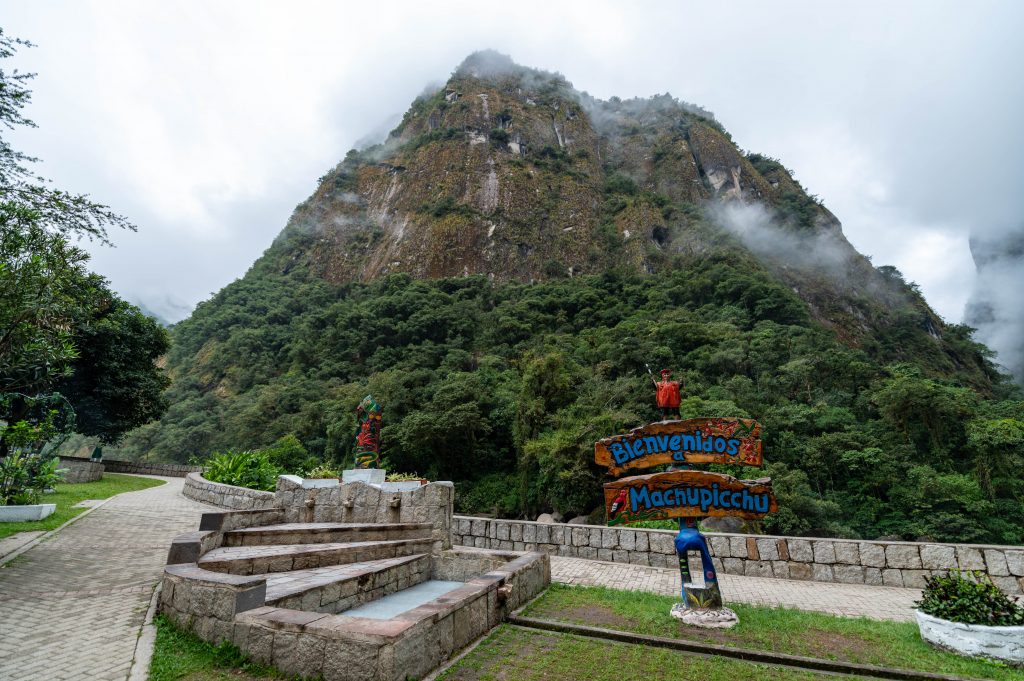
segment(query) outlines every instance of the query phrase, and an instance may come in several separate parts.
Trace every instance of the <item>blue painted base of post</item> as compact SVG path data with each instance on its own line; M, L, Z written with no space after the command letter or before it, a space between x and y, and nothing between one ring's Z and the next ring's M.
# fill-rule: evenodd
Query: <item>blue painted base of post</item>
M697 527L697 518L680 519L680 530L675 539L675 547L679 560L682 602L674 605L671 611L672 616L686 624L707 628L729 628L738 624L738 617L731 609L724 607L715 569L705 538ZM698 553L701 559L702 573L700 583L695 583L692 578L689 562L689 555L691 551Z

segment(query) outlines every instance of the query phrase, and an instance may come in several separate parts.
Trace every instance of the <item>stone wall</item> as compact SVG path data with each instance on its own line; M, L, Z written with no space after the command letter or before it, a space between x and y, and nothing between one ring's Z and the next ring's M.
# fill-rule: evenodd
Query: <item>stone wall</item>
M187 475L183 491L184 496L194 500L213 505L231 509L244 510L257 510L274 508L276 504L276 498L274 493L227 485L208 481L197 472L192 472Z
M87 459L72 457L65 457L61 456L59 468L66 469L63 478L63 482L71 484L97 481L102 479L104 471L104 465Z
M408 490L389 490L359 482L316 488L306 488L289 476L281 476L278 480L277 494L279 506L285 509L285 522L387 523L431 523L432 537L444 549L451 548L451 522L454 506L454 485L450 482L434 482Z
M953 568L985 571L999 587L1011 594L1024 594L1024 547L953 544L866 541L707 533L708 540L717 571L722 573L790 579L921 588L926 576ZM677 567L672 531L545 523L456 516L453 521L453 544L500 550L536 550L555 555L664 567Z
M180 464L170 464L150 462L137 462L125 461L103 458L101 463L105 472L163 476L168 477L185 477L191 472L200 472L204 469L200 466L195 466ZM61 456L62 466L66 466L65 462L93 463L91 459L82 457Z

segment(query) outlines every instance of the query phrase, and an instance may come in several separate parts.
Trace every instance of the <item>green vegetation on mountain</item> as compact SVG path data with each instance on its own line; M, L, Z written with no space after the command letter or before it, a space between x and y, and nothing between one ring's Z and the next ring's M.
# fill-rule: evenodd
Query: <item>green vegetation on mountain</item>
M162 420L134 432L126 445L129 455L179 462L231 450L258 449L293 434L313 457L343 465L351 462L355 406L368 391L384 406L383 451L389 469L456 481L458 509L528 517L545 510L587 515L600 505L602 474L592 463L594 441L657 418L646 365L672 368L684 383L683 416L750 416L764 423L766 473L774 478L781 511L764 522L764 529L778 533L1020 543L1024 540L1024 405L965 327L945 324L894 268L875 268L846 242L837 220L774 159L741 152L709 113L665 95L643 100L601 102L574 90L560 76L524 69L491 54L472 56L440 91L417 100L385 143L350 155L326 175L267 252L244 277L223 289L172 330L170 408Z

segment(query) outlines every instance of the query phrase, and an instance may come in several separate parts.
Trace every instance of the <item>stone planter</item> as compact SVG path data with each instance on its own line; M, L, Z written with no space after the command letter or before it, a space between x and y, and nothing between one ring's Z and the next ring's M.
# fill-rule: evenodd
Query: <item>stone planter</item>
M0 506L0 522L19 522L38 521L54 513L57 504L38 504L34 505Z
M1016 666L1024 666L1024 626L991 626L953 622L928 615L918 610L916 614L922 638L931 645L963 655L988 657Z
M388 491L407 491L416 489L428 483L429 481L425 479L420 479L418 480L394 481L387 481L382 484L381 488Z

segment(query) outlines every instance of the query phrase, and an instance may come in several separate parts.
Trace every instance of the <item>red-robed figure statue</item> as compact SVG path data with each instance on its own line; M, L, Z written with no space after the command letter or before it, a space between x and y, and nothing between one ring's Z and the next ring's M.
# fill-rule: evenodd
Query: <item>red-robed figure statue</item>
M662 419L666 420L673 415L678 419L680 415L679 409L681 400L680 391L680 382L671 380L671 373L669 369L664 369L660 372L662 380L655 383L656 389L656 399L657 405L661 411Z

